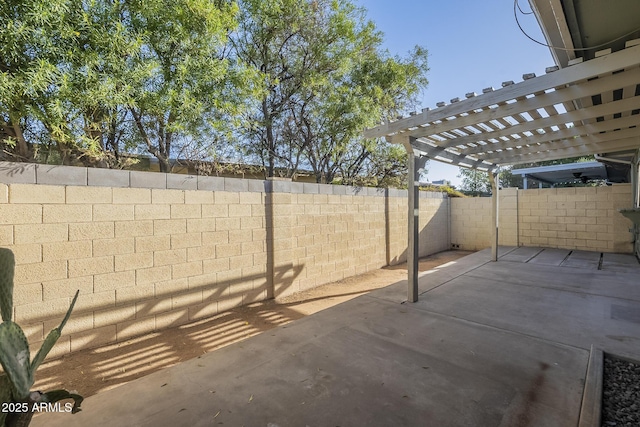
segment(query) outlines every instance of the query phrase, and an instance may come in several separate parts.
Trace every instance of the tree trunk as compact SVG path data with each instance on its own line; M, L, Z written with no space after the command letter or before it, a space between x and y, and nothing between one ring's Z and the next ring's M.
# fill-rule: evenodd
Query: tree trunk
M275 143L274 139L273 130L272 118L269 112L266 98L264 98L262 104L263 116L265 120L265 131L267 154L268 161L267 162L267 178L274 177L275 169Z
M20 124L20 117L14 113L10 115L10 125L17 143L17 153L22 160L30 160L32 157L32 153L30 152L28 144L25 139Z
M159 167L161 172L169 173L171 168L170 167L168 156L155 146L153 142L148 135L146 131L142 122L141 114L134 109L132 107L130 110L134 118L136 125L141 136L147 147L147 150L158 159L159 163ZM166 147L161 141L160 148L162 149L166 149ZM161 131L161 137L163 135Z
M163 156L161 157L157 156L159 163L160 172L169 173L171 172L171 168L169 160Z

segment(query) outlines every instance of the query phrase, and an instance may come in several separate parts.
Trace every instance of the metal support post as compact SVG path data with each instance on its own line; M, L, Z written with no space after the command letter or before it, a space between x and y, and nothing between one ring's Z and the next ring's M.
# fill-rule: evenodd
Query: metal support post
M639 208L640 206L640 150L637 151L631 162L631 171L630 178L632 186L632 193L633 201L632 208Z
M632 187L632 208L636 209L640 208L640 148L636 153L631 162L631 171L630 175ZM637 258L640 259L640 225L634 224L633 232L634 238L634 251Z
M492 193L492 228L491 251L492 261L497 261L498 257L498 248L499 228L498 224L499 216L499 188L498 172L489 171L488 174L491 185Z
M419 236L419 181L420 169L424 168L427 158L418 155L411 144L411 140L408 138L403 142L408 154L408 240L407 257L408 279L408 294L407 298L409 302L414 302L418 301L418 282Z

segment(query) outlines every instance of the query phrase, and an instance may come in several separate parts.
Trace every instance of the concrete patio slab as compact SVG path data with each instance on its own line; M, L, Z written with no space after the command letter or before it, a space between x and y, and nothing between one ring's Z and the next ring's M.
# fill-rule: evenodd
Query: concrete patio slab
M497 263L488 262L490 254L484 250L420 277L421 294L418 303L400 303L406 295L406 282L401 282L271 331L86 399L81 414L44 414L33 419L32 426L208 426L212 425L279 426L573 426L577 425L591 345L636 355L640 339L640 321L634 313L640 312L640 300L636 275L598 271L582 272L575 268L506 261L515 248L508 248Z
M563 249L546 249L538 253L535 257L527 262L534 264L551 265L559 266L569 255L571 251Z
M515 249L506 255L499 257L506 261L523 262L527 262L537 256L544 249L535 247L520 247Z
M602 261L605 263L612 263L623 264L632 266L636 268L640 268L638 261L633 254L629 254L604 253L603 256L604 260Z
M601 256L601 253L597 252L592 252L573 250L569 255L560 265L564 267L571 267L590 270L596 270L599 268Z
M605 253L603 256L602 270L607 271L625 273L631 273L640 274L640 265L634 255L624 254L615 254Z
M627 276L621 278L618 273L601 271L596 272L590 271L577 271L573 269L561 269L541 270L539 266L528 264L513 265L513 263L499 262L489 265L484 265L488 268L479 268L469 273L469 277L479 277L493 281L517 285L557 289L582 294L591 294L597 296L605 296L627 300L640 301L640 284L627 281L634 278ZM513 274L516 268L518 274Z
M549 341L587 349L593 344L616 351L631 351L640 348L640 324L633 321L631 315L634 311L640 312L640 301L589 294L575 290L564 290L543 286L547 282L563 274L550 268L539 272L539 285L528 283L515 285L502 275L489 274L490 278L472 275L452 280L446 286L427 293L418 305L422 309L532 336ZM486 266L484 273L490 273L490 266ZM473 287L468 283L473 278Z

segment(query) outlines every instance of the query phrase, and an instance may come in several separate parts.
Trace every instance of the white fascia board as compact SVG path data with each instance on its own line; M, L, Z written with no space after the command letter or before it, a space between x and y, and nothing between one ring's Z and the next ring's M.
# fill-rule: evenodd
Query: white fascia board
M593 162L586 162L565 164L545 166L535 167L531 168L515 169L512 170L512 173L521 175L542 173L546 172L559 171L574 170L596 168L601 167L602 163L595 161Z

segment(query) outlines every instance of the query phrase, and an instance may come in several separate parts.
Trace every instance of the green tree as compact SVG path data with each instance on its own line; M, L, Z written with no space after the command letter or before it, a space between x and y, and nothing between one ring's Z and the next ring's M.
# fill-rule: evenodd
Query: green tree
M265 167L267 177L278 173L292 177L301 165L311 167L318 182L331 182L339 173L347 182L367 170L367 160L375 153L380 154L385 150L375 150L371 142L362 140L361 131L382 117L390 118L414 103L416 94L426 85L426 50L417 47L408 59L392 58L381 49L382 37L372 22L365 19L365 12L346 0L293 1L287 0L277 2L269 1L245 0L240 3L239 30L231 37L236 56L261 72L266 92L251 108L239 133L241 138L247 142L248 149Z
M513 167L504 167L506 168L501 168L499 176L499 180L502 187L509 188L509 187L514 188L522 188L523 182L522 178L520 175L512 173Z
M391 144L384 141L373 141L369 140L367 145L362 145L368 148L369 152L361 170L352 167L351 169L341 169L341 176L343 176L345 184L357 185L361 182L370 186L402 188L407 188L408 184L407 178L408 170L407 160L408 156L404 147L396 144ZM354 163L347 163L348 166Z
M458 177L462 179L460 190L465 194L473 196L479 196L486 195L491 193L491 187L487 172L474 169L464 168L460 167Z
M225 115L234 113L236 105L235 89L241 86L243 74L233 72L224 52L228 33L235 25L236 6L232 3L223 1L212 2L207 0L139 0L126 2L123 23L134 38L140 41L140 49L135 56L126 59L127 70L132 70L132 100L129 110L139 141L147 151L158 159L161 171L167 172L171 171L170 156L178 151L176 145L184 142L202 139L214 132L225 122Z
M336 174L340 174L345 182L374 169L369 166L386 164L378 170L396 174L405 171L406 164L391 171L385 167L397 164L398 157L395 150L385 148L386 142L365 140L362 136L362 129L374 126L376 118L393 116L415 105L415 96L426 84L426 50L418 48L406 59L390 57L379 48L380 39L371 35L360 43L353 44L343 55L351 59L349 67L343 72L330 75L323 86L316 91L307 108L300 110L295 133L298 137L300 145L319 182L332 182ZM392 156L385 160L384 155ZM407 156L402 155L404 162Z
M0 3L0 123L3 151L12 159L22 161L32 160L35 155L34 141L44 143L52 141L62 145L66 142L63 135L64 120L60 120L61 103L59 95L63 89L65 77L69 77L65 68L76 44L78 7L75 2L64 0L30 0L22 1L10 0Z
M267 176L275 176L276 167L285 167L287 177L294 173L300 161L301 153L293 151L293 147L285 145L282 134L285 120L285 112L300 94L302 87L315 77L317 71L315 52L308 49L308 28L313 22L313 5L307 1L287 0L278 1L240 0L239 28L231 36L231 44L235 58L239 61L245 63L260 73L264 90L263 94L249 105L244 115L242 124L238 129L238 135L245 143L246 153L256 158L265 168Z
M123 24L123 10L120 2L106 0L89 2L28 0L3 3L0 8L3 24L0 34L1 61L0 70L0 110L4 150L13 160L92 164L105 166L108 153L118 153L118 146L124 134L122 124L126 122L127 105L131 104L131 85L126 81L127 71L124 60L140 50L140 42L128 32Z
M98 0L78 2L67 0L29 0L23 2L11 1L0 6L3 25L0 31L0 121L3 144L14 158L29 160L35 157L34 146L53 147L63 163L82 162L112 166L118 163L119 151L145 150L157 157L162 171L170 171L169 157L179 152L182 145L189 143L205 144L230 121L240 104L237 96L253 89L252 81L244 68L226 59L227 34L235 25L236 5L229 1L187 0Z

